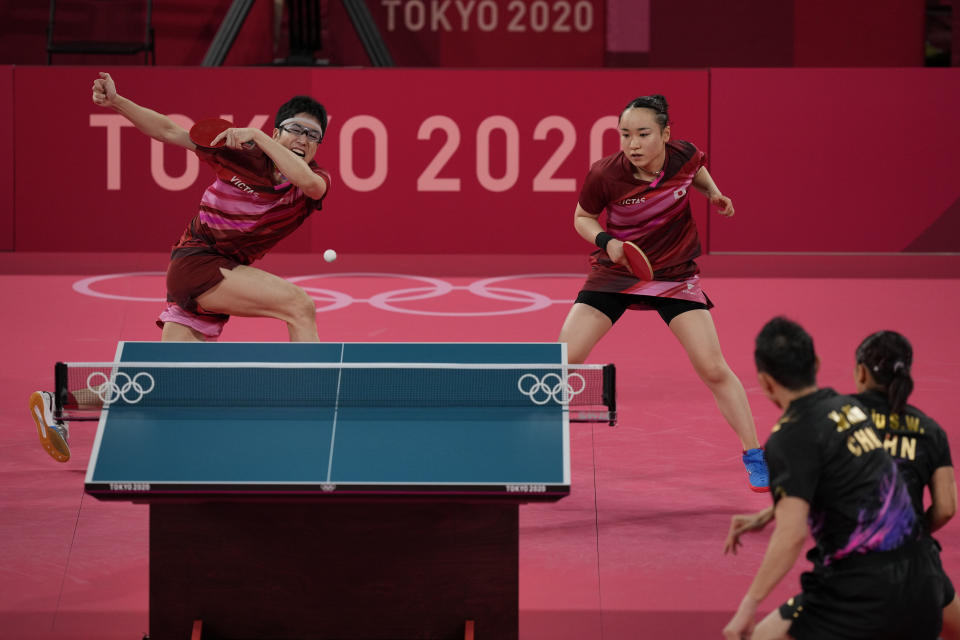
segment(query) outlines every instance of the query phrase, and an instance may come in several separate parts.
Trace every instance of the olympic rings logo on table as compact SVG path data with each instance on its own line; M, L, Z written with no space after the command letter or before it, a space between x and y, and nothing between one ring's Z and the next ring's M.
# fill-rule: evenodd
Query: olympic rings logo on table
M139 372L132 377L124 372L118 372L114 374L113 379L108 378L103 372L95 371L87 376L87 388L98 396L106 406L122 399L131 405L139 402L155 388L155 380L149 373Z
M546 373L540 379L534 373L527 373L518 378L518 388L521 393L529 397L534 404L544 405L552 400L560 404L568 403L572 397L584 391L586 383L582 375L578 373L570 373L565 380L559 373ZM571 384L571 380L579 380L579 388Z

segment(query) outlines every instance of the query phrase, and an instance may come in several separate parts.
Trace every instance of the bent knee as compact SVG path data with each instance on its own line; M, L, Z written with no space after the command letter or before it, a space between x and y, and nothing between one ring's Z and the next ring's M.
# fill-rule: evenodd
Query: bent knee
M300 287L291 283L284 305L291 318L295 320L304 320L309 319L311 322L315 320L316 312L316 308L314 300Z
M714 386L718 386L727 382L733 377L733 373L725 361L721 358L704 362L694 363L696 371L699 376L707 385Z

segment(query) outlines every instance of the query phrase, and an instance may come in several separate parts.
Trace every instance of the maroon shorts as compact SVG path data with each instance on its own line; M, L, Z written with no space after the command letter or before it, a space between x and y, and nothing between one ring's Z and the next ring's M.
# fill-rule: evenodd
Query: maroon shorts
M177 305L187 312L203 315L214 315L221 316L225 314L210 314L198 306L197 298L224 280L220 268L232 270L241 263L220 254L211 252L202 252L186 254L175 252L167 271L167 300Z

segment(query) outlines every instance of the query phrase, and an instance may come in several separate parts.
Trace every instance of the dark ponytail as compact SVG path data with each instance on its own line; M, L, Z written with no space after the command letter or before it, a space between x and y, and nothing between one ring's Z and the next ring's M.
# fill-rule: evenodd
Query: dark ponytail
M877 384L885 390L892 414L902 414L914 386L911 374L913 352L909 341L902 335L894 331L879 331L867 337L856 350L856 362L867 367Z
M669 123L668 105L665 97L659 94L637 97L628 104L621 112L620 117L627 111L634 108L646 108L655 111L655 119L662 131Z

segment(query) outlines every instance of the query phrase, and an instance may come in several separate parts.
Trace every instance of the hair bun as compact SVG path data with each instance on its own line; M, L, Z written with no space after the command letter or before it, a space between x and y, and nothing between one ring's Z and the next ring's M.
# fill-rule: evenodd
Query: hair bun
M636 98L629 102L619 115L621 119L624 113L632 109L649 109L655 112L655 120L662 130L670 123L667 101L663 95L659 94L653 94Z
M648 97L652 100L650 100L656 107L657 111L664 113L668 113L668 104L666 99L663 95L659 94L654 94Z

